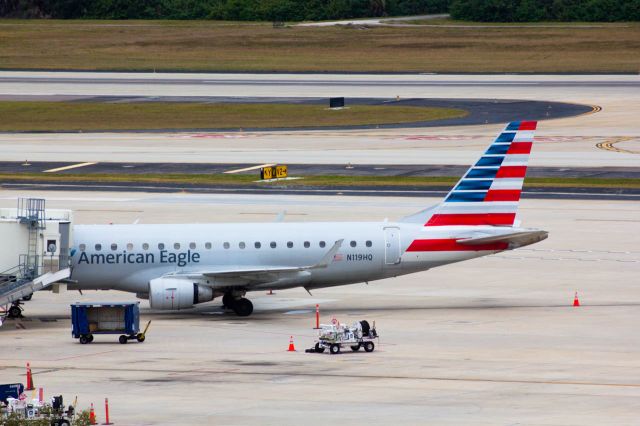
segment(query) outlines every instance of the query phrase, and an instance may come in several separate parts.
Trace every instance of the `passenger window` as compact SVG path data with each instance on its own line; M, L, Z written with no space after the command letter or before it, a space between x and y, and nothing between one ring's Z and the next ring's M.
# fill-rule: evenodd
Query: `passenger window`
M305 241L304 243L304 247L307 248L311 247L310 246L310 242L309 241Z
M165 248L165 244L163 243L159 243L158 245L158 249L160 250L164 250Z
M101 248L101 244L96 244L95 246L95 250L97 251L101 251L102 247Z
M117 251L117 245L116 243L112 243L111 246L111 250L115 251L116 249Z
M148 250L149 248L149 244L147 243L143 243L142 246L143 250Z
M254 245L256 249L260 249L261 247L261 243L259 242L255 242Z
M366 242L366 247L372 247L372 241L368 240Z
M356 241L351 241L350 244L351 247L356 247L357 245Z
M323 248L327 245L326 244L325 241L320 241L319 244L320 247Z
M196 243L192 242L189 244L189 248L192 249L196 249Z
M288 243L287 241L287 247L289 248L293 248L293 242L289 241Z
M241 249L245 249L245 242L240 242L239 244L239 248Z
M225 250L226 249L229 249L230 247L230 243L228 242L224 242L223 246Z
M206 242L205 245L205 249L209 250L213 247L212 246L211 242Z
M80 244L79 246L79 250L84 252L86 249L86 245L84 244Z
M277 243L272 241L270 244L271 249L272 248L276 248L277 245L275 244Z
M127 249L128 251L132 251L133 249L133 245L132 243L128 243L127 245Z
M180 243L174 243L173 247L174 247L175 250L179 250L180 248Z

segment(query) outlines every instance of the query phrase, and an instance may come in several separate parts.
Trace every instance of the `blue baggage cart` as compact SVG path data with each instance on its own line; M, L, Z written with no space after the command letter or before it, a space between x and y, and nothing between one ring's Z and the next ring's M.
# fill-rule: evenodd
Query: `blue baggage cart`
M0 402L6 403L8 398L14 398L18 399L24 391L24 385L20 383L13 384L0 384Z
M92 342L95 334L120 334L119 341L122 345L133 339L143 343L150 321L144 331L140 333L139 320L139 302L133 302L131 303L76 303L71 305L72 323L72 336L80 340L80 343L85 344Z

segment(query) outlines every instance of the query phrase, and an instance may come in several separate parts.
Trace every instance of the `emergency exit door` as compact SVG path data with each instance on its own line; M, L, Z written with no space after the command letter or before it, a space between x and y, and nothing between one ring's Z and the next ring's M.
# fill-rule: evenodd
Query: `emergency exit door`
M392 264L396 264L400 263L400 258L401 254L399 228L397 227L384 227L385 237L385 263L389 265Z

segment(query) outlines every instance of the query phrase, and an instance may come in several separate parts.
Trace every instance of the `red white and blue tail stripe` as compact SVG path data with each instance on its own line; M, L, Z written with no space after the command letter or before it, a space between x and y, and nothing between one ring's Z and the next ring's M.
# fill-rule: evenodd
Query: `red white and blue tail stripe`
M486 225L497 226L513 226L530 155L537 121L510 122L477 162L466 173L454 187L424 226Z

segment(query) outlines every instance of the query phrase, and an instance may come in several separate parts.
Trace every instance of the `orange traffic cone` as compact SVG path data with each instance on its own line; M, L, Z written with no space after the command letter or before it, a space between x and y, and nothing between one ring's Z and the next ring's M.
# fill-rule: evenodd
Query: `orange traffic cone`
M89 421L90 425L97 425L97 422L95 414L94 407L93 403L91 403L89 418Z
M580 306L579 297L578 299L578 294L579 293L575 292L573 304L574 307L578 307Z
M293 340L293 338L291 335L289 344L288 349L289 352L296 351Z
M33 390L35 389L32 376L31 368L29 363L27 363L26 366L26 390Z

